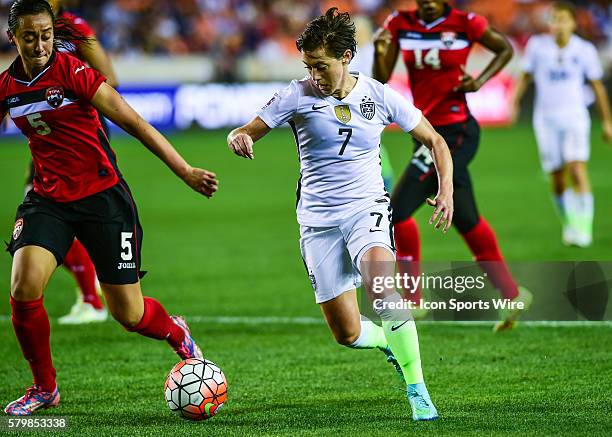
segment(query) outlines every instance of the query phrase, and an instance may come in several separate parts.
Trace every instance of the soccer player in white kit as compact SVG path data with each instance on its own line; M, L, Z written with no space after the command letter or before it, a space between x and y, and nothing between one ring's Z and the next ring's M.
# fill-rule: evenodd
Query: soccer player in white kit
M394 286L375 287L376 278L393 277L395 273L395 258L390 218L391 208L381 175L379 138L385 126L394 122L428 147L436 164L440 188L434 200L427 201L436 208L430 222L446 231L451 224L453 211L452 160L447 144L415 107L394 90L362 74L349 72L348 66L355 52L355 27L348 14L331 8L322 16L311 21L296 42L309 75L301 80L295 80L271 99L248 124L233 130L228 136L228 146L236 155L253 159L253 142L259 140L272 129L288 122L295 136L301 165L297 208L302 256L324 317L338 343L356 349L381 349L403 377L414 420L432 420L438 416L424 383L416 327ZM363 283L367 294L382 322L382 328L360 314L355 290Z
M603 136L606 141L612 140L612 120L607 93L601 81L603 73L595 47L589 42L574 34L576 27L574 6L570 3L558 2L553 5L551 13L550 34L532 36L528 42L523 59L523 72L517 84L514 102L514 117L518 115L520 101L531 81L535 81L536 96L533 123L543 169L551 175L553 192L563 225L563 240L565 244L586 247L591 244L594 209L594 203L587 171L587 163L590 151L590 120L587 107L589 98L585 94L585 81L592 87L597 105L602 117ZM565 177L568 171L574 187L566 188Z

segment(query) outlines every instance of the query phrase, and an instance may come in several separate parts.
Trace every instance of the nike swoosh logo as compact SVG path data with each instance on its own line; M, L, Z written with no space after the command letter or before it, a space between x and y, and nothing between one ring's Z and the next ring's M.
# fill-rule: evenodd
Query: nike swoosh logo
M370 229L369 231L370 233L377 232L381 232L384 230L380 229Z
M77 70L76 68L74 74L76 74L81 71L85 69L85 66L80 66L82 67L78 67Z
M312 106L312 110L317 110L330 106L328 105L316 106L314 103Z
M391 331L395 331L402 327L402 326L408 322L408 321L409 320L405 321L399 325L395 326L393 326L391 327Z

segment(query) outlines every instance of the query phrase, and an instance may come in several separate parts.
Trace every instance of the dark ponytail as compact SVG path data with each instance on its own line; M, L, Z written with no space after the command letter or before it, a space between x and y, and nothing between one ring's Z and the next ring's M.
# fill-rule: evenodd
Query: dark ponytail
M63 19L56 19L50 4L45 0L15 0L10 8L8 20L8 28L12 35L15 36L20 23L20 18L24 16L31 15L46 14L50 16L53 23L54 31L54 47L57 49L63 48L72 51L75 47L81 43L87 43L90 39L83 35L69 22Z

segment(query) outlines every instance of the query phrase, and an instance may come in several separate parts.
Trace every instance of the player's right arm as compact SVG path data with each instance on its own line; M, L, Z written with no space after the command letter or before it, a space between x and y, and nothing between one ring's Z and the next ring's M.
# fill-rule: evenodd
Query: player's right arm
M396 64L399 52L399 44L393 37L391 32L387 29L383 27L378 29L374 37L374 45L375 51L374 53L373 78L382 83L386 83L390 77Z
M293 81L288 86L275 94L249 123L233 130L229 134L227 138L228 146L236 155L250 159L254 159L253 148L253 143L257 141L268 133L272 129L281 125L291 120L297 109L301 93L301 87L297 81Z
M252 159L254 158L253 147L253 143L261 138L271 131L271 129L258 115L248 123L231 131L228 135L227 140L228 146L236 155L247 158Z

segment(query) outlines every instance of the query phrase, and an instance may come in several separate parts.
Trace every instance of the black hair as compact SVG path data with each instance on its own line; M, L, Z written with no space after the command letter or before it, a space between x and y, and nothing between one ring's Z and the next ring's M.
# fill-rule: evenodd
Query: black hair
M553 3L552 8L555 11L567 11L573 18L575 21L577 18L577 13L575 4L572 3L568 1L555 1L557 2Z
M319 48L323 47L327 54L339 59L343 56L346 50L350 50L353 58L356 52L355 26L348 12L341 13L335 6L327 10L325 14L314 19L308 23L305 29L296 41L296 46L299 51L313 51Z
M45 14L49 15L53 24L54 32L54 46L56 49L61 48L65 48L69 50L74 50L74 44L89 42L89 38L83 35L69 22L65 20L56 18L50 4L45 0L17 0L12 3L9 11L8 24L9 31L14 37L20 24L20 18L24 16L31 15Z

